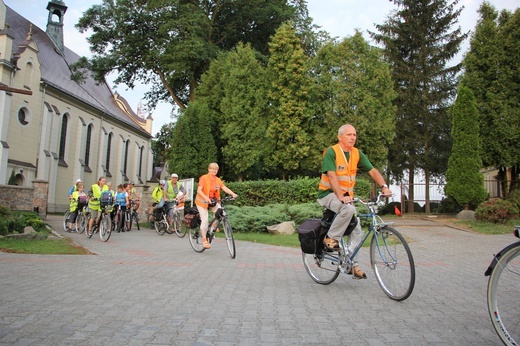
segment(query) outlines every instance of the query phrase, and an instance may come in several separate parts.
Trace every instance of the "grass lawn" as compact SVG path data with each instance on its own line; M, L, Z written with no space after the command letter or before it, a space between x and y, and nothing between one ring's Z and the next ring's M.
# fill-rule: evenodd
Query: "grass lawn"
M91 254L91 252L84 248L73 243L70 239L66 238L61 239L59 238L33 239L23 239L9 238L5 237L0 239L0 251L12 253L33 254L48 254L71 255L80 255Z

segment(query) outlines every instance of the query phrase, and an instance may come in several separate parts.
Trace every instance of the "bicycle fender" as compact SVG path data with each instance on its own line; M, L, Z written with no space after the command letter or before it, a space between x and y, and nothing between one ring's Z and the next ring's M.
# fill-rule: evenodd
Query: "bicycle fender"
M520 246L520 242L516 242L507 246L501 250L500 251L498 254L494 255L494 257L491 263L484 274L486 276L490 276L493 270L496 265L496 263L500 260L501 256L512 248L517 247L515 246Z

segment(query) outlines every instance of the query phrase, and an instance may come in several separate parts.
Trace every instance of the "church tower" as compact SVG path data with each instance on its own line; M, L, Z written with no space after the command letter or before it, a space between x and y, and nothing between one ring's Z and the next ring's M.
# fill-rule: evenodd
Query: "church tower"
M59 52L63 53L64 49L63 24L64 15L68 8L63 1L59 0L51 0L47 6L47 10L49 11L47 27L46 28L46 32L51 38L55 44Z

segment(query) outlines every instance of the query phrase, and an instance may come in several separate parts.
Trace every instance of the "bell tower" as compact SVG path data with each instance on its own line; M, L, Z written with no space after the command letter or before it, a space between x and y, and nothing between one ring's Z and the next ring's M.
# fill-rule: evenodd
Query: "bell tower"
M47 27L46 28L46 32L53 41L55 45L59 52L63 53L64 49L63 25L64 15L68 8L63 1L59 0L51 0L48 4L46 9L49 11Z

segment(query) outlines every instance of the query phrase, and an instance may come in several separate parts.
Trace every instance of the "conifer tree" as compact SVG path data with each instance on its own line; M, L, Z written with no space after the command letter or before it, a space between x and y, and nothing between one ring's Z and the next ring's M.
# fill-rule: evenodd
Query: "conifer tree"
M392 0L399 7L383 24L375 26L380 33L370 33L376 41L384 46L384 50L392 69L393 78L397 95L396 102L397 110L395 143L400 144L389 149L389 167L392 175L399 180L407 173L410 186L408 199L410 204L408 209L413 210L414 189L413 185L415 173L419 170L424 170L426 185L426 212L429 212L429 186L430 176L442 176L446 170L451 145L450 130L450 122L447 115L451 100L455 94L457 86L457 74L460 70L460 64L449 66L449 62L459 51L461 42L467 37L456 25L462 8L456 9L459 0Z
M446 191L447 196L452 198L460 205L466 209L471 205L475 207L485 200L487 193L483 184L483 176L480 170L482 167L482 160L480 154L480 143L479 132L478 113L471 90L467 87L462 86L459 90L457 98L451 112L452 118L452 128L451 133L453 140L453 147L448 163Z
M311 139L308 132L310 117L308 106L310 83L308 75L308 57L305 56L301 40L296 36L296 32L290 23L285 23L277 30L270 43L270 55L268 65L268 77L270 81L268 96L270 107L269 123L267 131L267 144L270 149L270 154L266 162L269 167L281 169L282 173L282 180L286 179L288 174L301 168L301 162L310 155Z

